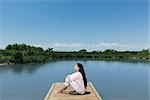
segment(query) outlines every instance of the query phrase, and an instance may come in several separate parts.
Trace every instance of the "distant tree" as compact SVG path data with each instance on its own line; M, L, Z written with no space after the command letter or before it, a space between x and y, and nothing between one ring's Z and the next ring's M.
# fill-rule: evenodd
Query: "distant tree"
M22 63L23 61L23 54L20 52L15 52L13 56L13 61L16 63Z
M97 51L92 51L92 53L96 54L100 52Z
M99 51L99 53L102 53L102 51Z
M53 48L49 48L44 51L48 52L53 52Z
M6 46L6 50L11 50L12 49L11 45L7 45L9 46Z
M87 50L86 49L82 49L78 52L81 53L87 53Z
M6 50L27 50L27 47L30 47L24 44L14 44L12 45L8 45L6 48Z
M144 49L139 52L149 52L149 49Z
M116 50L112 49L107 49L103 52L109 53L108 52L110 53L117 52Z
M29 50L27 54L27 55L32 56L34 55L34 52L30 50Z
M53 56L53 48L49 48L45 50L45 55L46 57L51 59Z

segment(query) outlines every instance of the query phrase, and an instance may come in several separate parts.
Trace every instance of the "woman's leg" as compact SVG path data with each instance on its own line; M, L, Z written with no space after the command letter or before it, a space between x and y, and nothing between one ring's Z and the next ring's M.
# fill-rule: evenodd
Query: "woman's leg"
M64 86L65 85L67 88L70 84L73 89L74 90L79 93L81 92L79 91L80 89L79 85L74 81L70 81L70 76L68 75L65 80Z
M69 86L70 82L70 79L69 74L65 79L65 83L64 84L65 86Z
M80 88L78 84L75 82L73 80L70 84L73 89L77 92L81 89Z
M68 87L70 83L70 79L68 75L65 79L65 82L61 88L57 91L54 93L60 93L64 91L62 90L64 90Z

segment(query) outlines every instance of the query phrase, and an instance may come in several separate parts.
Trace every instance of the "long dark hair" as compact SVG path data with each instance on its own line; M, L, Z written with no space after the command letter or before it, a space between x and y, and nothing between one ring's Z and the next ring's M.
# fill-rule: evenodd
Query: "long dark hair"
M79 72L82 74L84 83L84 84L85 89L87 85L87 81L84 69L82 64L78 63L77 64L79 68Z

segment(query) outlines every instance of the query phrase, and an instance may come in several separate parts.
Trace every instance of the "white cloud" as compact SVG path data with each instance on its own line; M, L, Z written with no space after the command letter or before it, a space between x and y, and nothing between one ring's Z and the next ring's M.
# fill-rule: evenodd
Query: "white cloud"
M5 49L6 46L4 45L0 45L0 49Z
M70 44L62 43L56 43L55 42L54 47L58 48L56 47L60 48L59 47L65 48L63 47L68 48L75 48L85 46L83 44L79 43L68 43Z
M69 51L77 51L81 49L87 49L88 51L99 50L103 50L101 51L108 49L114 49L119 51L134 50L139 50L146 49L150 48L150 45L146 44L127 44L111 43L102 42L97 44L92 44L91 42L91 44L75 43L56 43L45 46L47 47L51 47L55 49L53 50L58 50L62 51L60 50Z
M45 49L50 48L54 48L54 50L61 51L78 51L82 49L86 49L88 51L100 50L102 51L108 49L114 49L119 51L134 50L139 50L146 49L150 48L150 45L148 44L121 44L113 42L113 43L102 42L100 43L95 44L93 43L89 44L79 43L61 43L45 44L36 44L33 46L41 47ZM6 47L4 45L0 45L0 48L3 49Z

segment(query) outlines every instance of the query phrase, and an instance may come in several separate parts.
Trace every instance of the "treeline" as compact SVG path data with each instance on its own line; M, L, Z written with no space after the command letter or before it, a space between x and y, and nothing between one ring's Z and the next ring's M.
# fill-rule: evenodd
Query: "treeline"
M43 50L43 48L39 47L32 46L24 44L12 44L14 45L9 45L4 49L6 50L0 50L0 62L2 63L6 62L10 63L8 62L13 63L24 63L39 62L44 62L49 60L52 59L52 54L53 50L52 49L54 48L48 48L47 50Z
M120 59L125 59L129 60L127 59L138 60L149 60L150 58L150 54L149 50L144 50L144 49L140 51L119 51L108 49L104 51L97 51L87 52L86 49L83 49L77 52L54 52L55 57L54 55L54 57L57 59L58 58L67 58L71 59L69 58L86 59L117 59L115 60Z
M39 62L43 62L50 61L56 59L136 59L149 60L150 54L149 50L144 50L144 49L140 51L119 51L108 49L104 51L95 51L89 52L85 49L83 49L77 52L62 52L54 51L53 48L47 48L45 51L43 48L39 47L32 46L24 44L14 44L12 45L8 45L3 51L1 48L0 53L0 63L26 63Z

